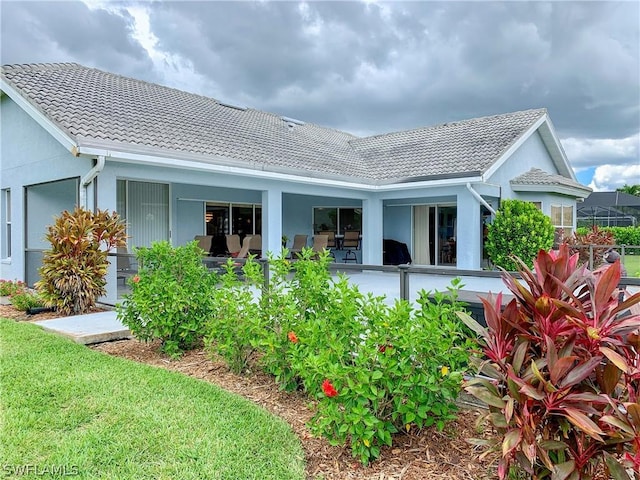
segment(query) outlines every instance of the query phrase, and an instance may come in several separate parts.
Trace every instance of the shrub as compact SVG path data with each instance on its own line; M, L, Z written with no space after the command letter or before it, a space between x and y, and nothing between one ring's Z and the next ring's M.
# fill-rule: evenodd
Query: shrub
M578 268L578 254L570 255L568 245L562 244L558 253L540 252L534 264L534 274L523 262L517 261L526 286L505 272L504 281L515 297L502 312L500 295L483 299L487 328L483 328L466 315L459 314L464 321L479 334L486 358L481 361L481 370L489 379L479 377L467 383L465 390L488 404L490 411L486 418L498 431L497 440L479 442L501 452L497 477L505 479L512 466L534 478L571 479L590 478L604 461L612 479L628 479L624 468L640 469L640 340L638 329L640 316L618 316L640 300L640 292L618 306L616 291L620 275L619 263L592 273L584 265ZM613 454L623 454L621 464Z
M491 261L497 266L513 272L518 266L510 255L516 255L530 267L539 250L548 250L552 247L554 239L554 228L549 218L532 203L514 199L507 199L502 201L494 220L488 227L486 248Z
M18 310L23 311L27 311L32 308L41 307L43 306L43 302L38 293L27 289L23 289L18 291L12 295L10 297L11 304Z
M45 251L42 266L39 270L41 280L35 284L46 306L54 307L63 314L79 314L89 312L95 305L97 298L105 294L106 276L108 265L107 254L112 248L125 245L125 226L114 211L112 214L100 210L96 213L77 207L72 213L65 211L47 229L46 239L50 242L52 249Z
M631 245L636 246L640 245L640 227L609 227L602 229L612 233L615 239L615 245Z
M14 295L23 291L26 289L26 285L24 282L16 280L15 281L0 279L0 296L9 296Z
M385 304L383 298L361 295L358 305L360 329L350 347L351 351L337 363L328 357L321 365L325 373L325 382L316 377L316 395L319 399L318 410L312 421L313 432L327 436L332 444L341 444L349 440L353 454L366 464L379 456L381 445L392 445L392 433L435 425L442 431L446 422L455 419L456 401L464 374L468 366L468 351L471 345L463 332L464 328L454 313L463 307L456 299L456 291L459 284L457 280L449 296L438 292L432 301L426 291L419 292L418 307L415 311L407 301L397 301L391 308ZM348 344L353 337L344 337L343 342ZM301 336L301 348L307 347Z
M606 245L615 245L615 240L613 234L609 231L605 229L601 229L595 224L591 229L582 229L576 230L572 236L562 240L570 247L571 253L578 253L579 257L579 263L589 265L590 257L592 254L593 265L597 265L602 262L603 256L607 249ZM589 245L600 246L604 246L599 248L597 247L589 248Z
M238 272L239 265L233 259L229 259L225 267L225 272L221 278L221 283L212 294L212 301L213 309L206 325L204 340L210 352L221 356L233 372L241 373L249 369L251 359L255 351L254 345L258 342L257 337L261 334L260 311L258 302L254 294L262 283L263 277L261 265L255 261L253 255L249 257ZM237 273L242 273L242 279Z
M218 279L216 274L210 272L202 262L202 251L195 241L183 246L173 247L167 242L155 242L151 248L140 248L135 251L140 266L138 274L128 279L131 291L117 307L117 318L129 328L136 337L146 341L157 339L162 340L162 351L171 356L179 356L184 349L192 348L204 335L205 325L214 312L214 292Z

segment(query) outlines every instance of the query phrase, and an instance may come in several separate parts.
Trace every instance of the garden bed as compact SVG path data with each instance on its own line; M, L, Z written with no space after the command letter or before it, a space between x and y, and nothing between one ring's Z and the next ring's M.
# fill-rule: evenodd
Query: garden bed
M212 361L201 348L187 352L180 359L174 360L159 353L159 343L146 343L135 340L123 340L96 345L92 348L108 354L180 372L215 384L231 392L244 396L287 421L301 440L306 455L306 476L310 479L338 480L373 479L458 479L481 480L495 478L495 465L492 457L481 461L477 450L464 439L480 435L475 424L482 413L472 409L461 410L457 421L452 422L441 432L431 428L395 436L393 446L384 448L380 459L365 468L352 456L349 447L333 447L325 439L313 437L306 425L312 415L309 398L304 394L279 391L271 376L259 373L248 376L241 376L231 373L223 362Z

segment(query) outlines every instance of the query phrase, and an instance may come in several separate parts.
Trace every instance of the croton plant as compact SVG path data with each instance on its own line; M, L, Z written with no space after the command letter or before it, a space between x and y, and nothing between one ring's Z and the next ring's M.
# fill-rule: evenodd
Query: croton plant
M578 254L571 255L569 247L564 243L556 252L539 251L533 270L518 260L521 281L504 271L502 278L514 297L502 310L502 294L483 299L487 328L481 326L467 315L459 314L463 321L478 334L483 354L476 359L481 374L466 383L465 391L486 403L490 408L487 418L499 434L491 440L480 439L475 442L500 452L498 478L523 474L534 479L570 480L589 479L600 473L614 479L629 479L640 474L640 315L632 315L628 309L640 301L640 292L619 304L617 292L620 275L619 263L592 272L578 262Z

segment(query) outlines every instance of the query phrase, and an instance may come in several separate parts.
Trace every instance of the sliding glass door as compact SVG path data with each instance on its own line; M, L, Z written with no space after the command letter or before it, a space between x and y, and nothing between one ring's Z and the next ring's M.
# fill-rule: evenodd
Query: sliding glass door
M117 205L118 213L127 222L128 246L129 251L136 247L149 247L155 241L170 241L169 206L169 184L120 180L117 183Z

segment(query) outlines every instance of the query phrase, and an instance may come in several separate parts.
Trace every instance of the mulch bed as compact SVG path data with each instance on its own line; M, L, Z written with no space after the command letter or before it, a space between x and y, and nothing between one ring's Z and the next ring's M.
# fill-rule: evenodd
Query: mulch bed
M288 422L301 441L305 454L307 479L340 480L361 480L370 479L383 480L398 479L413 480L426 479L443 480L448 479L486 480L496 478L496 456L480 459L480 452L464 439L486 435L486 428L476 426L483 412L472 409L461 409L457 420L451 423L441 432L431 428L395 435L393 447L383 447L380 459L365 467L352 457L349 447L332 447L326 439L312 436L307 424L313 414L311 400L302 393L279 391L271 376L260 373L244 376L232 374L223 362L212 359L202 348L185 353L181 358L173 360L159 352L159 342L145 343L135 340L121 340L92 346L96 351L175 371L216 384L226 390L245 397ZM59 317L54 311L31 315L16 311L12 306L0 305L0 317L13 319L17 321L33 321Z

